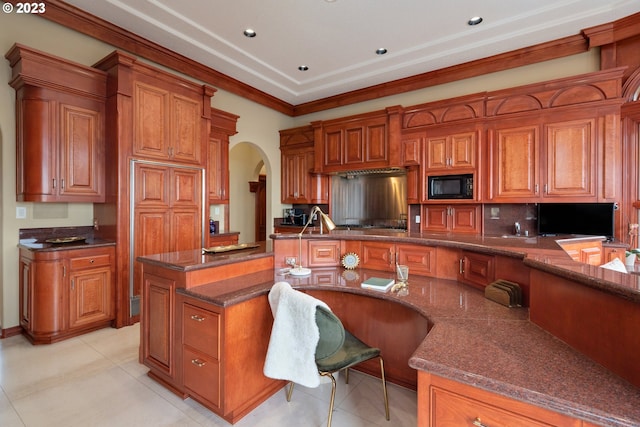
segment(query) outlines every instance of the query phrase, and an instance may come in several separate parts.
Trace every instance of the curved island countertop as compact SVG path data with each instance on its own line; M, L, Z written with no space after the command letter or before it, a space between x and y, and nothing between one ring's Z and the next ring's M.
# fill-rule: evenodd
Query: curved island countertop
M640 426L640 389L585 356L530 321L528 309L508 309L485 299L481 291L453 281L411 275L408 295L381 293L360 288L360 283L367 273L365 269L357 269L358 278L341 275L342 268L314 268L311 277L281 276L278 268L273 272L260 273L248 281L235 279L207 284L177 291L222 306L232 305L267 293L275 280L288 280L296 289L331 290L365 295L392 301L412 308L427 318L431 326L428 334L409 360L411 368L431 373L603 426ZM613 272L572 262L551 238L529 238L527 242L497 237L428 235L411 233L358 231L306 234L303 238L384 241L448 247L519 258L529 266L597 288L638 303L637 276ZM219 262L235 262L229 259L211 260L207 262L198 261L196 266L177 263L173 269L206 268ZM275 234L272 239L297 239L297 235ZM328 285L323 274L332 274L333 280ZM243 250L234 255L235 261L243 258ZM146 256L144 262L161 262L160 258L153 260ZM388 274L374 270L373 275ZM245 256L256 256L246 251Z
M454 281L411 275L408 293L381 292L361 288L360 284L367 276L394 277L389 273L364 269L351 270L347 275L342 268L314 268L310 276L296 277L283 274L279 271L253 273L243 277L244 287L235 278L187 289L179 289L178 292L221 306L233 305L267 293L275 281L286 280L296 289L310 291L336 291L380 299L410 307L426 318L430 326L427 336L414 352L408 363L413 369L422 370L557 412L605 426L640 426L640 389L620 378L529 321L528 308L508 308L486 299L482 291ZM330 283L325 283L325 277L336 278Z

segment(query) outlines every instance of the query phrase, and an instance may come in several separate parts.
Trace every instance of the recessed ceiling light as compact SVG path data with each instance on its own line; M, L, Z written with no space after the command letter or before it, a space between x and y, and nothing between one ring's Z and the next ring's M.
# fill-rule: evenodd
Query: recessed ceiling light
M467 25L474 26L480 24L483 20L483 18L478 16L477 16L470 18L467 23L469 24Z
M310 68L309 67L305 65L302 65L298 67L298 70L302 71L306 71Z
M386 48L379 48L376 50L376 54L379 55L383 55L387 53L388 52Z
M249 28L245 29L243 33L246 37L251 38L256 37L257 33L252 29Z

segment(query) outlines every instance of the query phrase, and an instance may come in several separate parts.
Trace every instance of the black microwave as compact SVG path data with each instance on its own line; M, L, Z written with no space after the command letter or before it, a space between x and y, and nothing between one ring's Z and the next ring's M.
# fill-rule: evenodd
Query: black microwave
M473 174L463 174L461 175L454 175L432 176L428 176L428 199L473 199Z

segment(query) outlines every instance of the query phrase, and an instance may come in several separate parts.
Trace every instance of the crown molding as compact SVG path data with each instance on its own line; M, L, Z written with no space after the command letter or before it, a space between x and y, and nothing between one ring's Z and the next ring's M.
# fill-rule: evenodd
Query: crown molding
M48 0L47 5L47 13L38 16L56 23L181 73L188 71L189 76L287 115L295 117L384 97L403 93L495 72L506 70L585 52L592 47L614 42L638 34L640 26L640 13L622 19L585 30L580 34L445 68L428 72L414 76L392 81L301 104L295 106L177 53L59 0ZM9 3L16 4L17 0L8 0Z

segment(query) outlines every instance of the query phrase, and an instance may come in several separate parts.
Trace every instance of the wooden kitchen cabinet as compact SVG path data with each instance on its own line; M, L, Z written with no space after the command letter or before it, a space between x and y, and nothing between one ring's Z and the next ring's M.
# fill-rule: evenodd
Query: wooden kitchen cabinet
M114 51L92 66L106 72L108 77L106 134L110 143L106 144L105 156L107 168L106 193L114 197L106 197L105 203L94 205L94 217L101 226L94 234L98 237L116 241L118 249L116 284L118 290L116 326L120 327L138 323L140 315L142 275L137 270L135 258L142 255L173 250L202 248L205 244L203 233L205 225L208 195L207 155L211 125L211 98L216 90L158 68L122 51ZM149 166L143 173L143 165ZM170 233L165 227L170 224ZM148 172L148 176L139 175Z
M202 170L198 168L178 167L140 162L135 162L134 167L134 177L135 181L133 226L137 232L132 236L134 257L152 254L179 251L203 247L202 201ZM140 295L142 276L140 264L134 263L133 295Z
M202 99L194 98L175 91L171 87L163 85L158 81L141 76L134 82L133 99L133 112L134 134L133 153L135 157L200 165L204 160L201 122L202 110Z
M496 256L466 251L461 251L459 262L459 271L458 280L462 282L478 288L483 289L496 279L496 271L495 267L496 261Z
M337 172L360 169L383 168L393 166L400 166L399 137L395 147L391 146L389 135L388 114L386 110L333 120L313 123L315 131L315 170L324 173ZM397 155L398 159L392 160L392 156Z
M419 132L414 132L403 134L401 138L401 160L403 166L413 166L421 164L423 142L426 135L426 131L417 131Z
M175 301L176 280L170 277L165 277L149 273L144 273L143 278L141 299L142 303L140 329L141 337L140 356L142 363L150 369L149 375L174 390L181 389L182 369L180 369L176 360L176 342L178 342L179 332L175 327L176 316Z
M422 205L422 214L421 229L425 232L445 232L466 233L479 234L482 230L482 216L481 205Z
M528 125L512 127L499 127L489 131L489 138L491 142L490 163L491 173L489 187L491 201L546 201L567 198L567 200L596 201L596 130L595 119L588 118L577 120L542 124L542 120Z
M307 240L308 254L308 267L324 267L339 266L341 259L341 242L337 240Z
M409 268L409 276L415 274L423 276L434 277L436 276L436 250L434 247L420 246L404 244L395 244L396 260L397 264L402 265L407 265Z
M540 164L540 140L541 126L536 123L522 125L499 124L489 130L490 157L488 187L488 198L493 201L506 200L530 200L539 196Z
M591 237L587 238L563 239L556 241L561 248L575 261L587 264L598 266L608 261L603 261L603 242L604 238L600 237Z
M70 284L69 303L69 328L73 329L111 321L114 317L115 289L113 283L114 266L113 266L115 253L112 249L108 251L94 251L90 254L82 255L78 254L70 258L69 279Z
M211 108L211 131L209 137L208 155L207 168L209 204L227 204L229 201L229 137L237 133L236 126L238 116L217 109Z
M553 201L558 202L592 202L617 201L620 195L620 184L613 176L621 168L619 109L616 105L618 94L616 90L620 77L619 70L609 70L591 74L494 92L487 96L486 105L488 148L485 198L493 202L523 203Z
M624 263L625 261L625 253L628 247L628 244L621 243L603 242L602 245L603 256L602 257L602 264L607 263L612 261L617 258Z
M24 334L33 344L48 344L111 325L115 315L115 288L114 284L115 268L115 250L113 246L101 246L65 250L47 251L20 248L20 277L19 281L20 297L20 323Z
M229 142L215 135L211 135L209 139L208 164L208 193L209 203L216 204L226 204L229 200L229 180L228 158Z
M195 394L199 399L206 400L208 404L220 409L222 395L220 369L220 360L221 350L220 345L221 337L222 313L207 310L185 302L182 305L182 342L184 377L184 386L188 392Z
M363 267L376 270L396 272L396 264L402 264L409 266L409 275L414 274L433 277L436 273L436 252L435 248L405 244L392 244L385 242L376 242L362 241L361 246L362 254L361 258Z
M229 422L235 423L283 385L282 381L273 380L264 376L263 370L273 319L266 295L224 308L190 296L177 294L177 309L180 319L176 327L178 336L176 341L180 345L173 350L180 353L179 360L183 374L182 394L185 397L190 396Z
M584 200L596 201L597 195L596 187L597 167L598 163L596 157L596 134L597 130L595 117L544 124L545 141L546 173L542 196L546 198L579 197Z
M313 150L305 148L283 151L281 156L282 160L282 186L281 199L282 203L289 203L296 204L309 203L310 197L309 193L310 185L310 171L313 164Z
M329 202L329 176L314 172L315 159L314 138L314 132L311 126L304 126L280 131L281 167L281 199L282 203L300 204L317 203L325 204Z
M16 91L16 170L17 174L16 193L18 201L47 202L103 202L105 197L104 161L105 140L106 73L61 59L20 45L15 45L6 55L12 65L13 77L10 84Z
M477 131L471 131L468 132L440 135L428 135L425 140L424 149L424 159L423 163L425 172L429 173L437 171L451 173L461 171L475 170L477 164L478 140L478 135Z
M418 427L448 427L471 426L510 427L552 426L581 427L583 421L551 411L474 387L427 373L423 371L418 371Z

